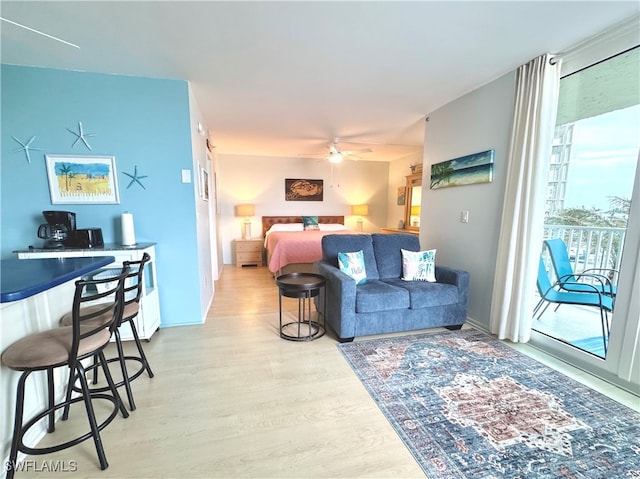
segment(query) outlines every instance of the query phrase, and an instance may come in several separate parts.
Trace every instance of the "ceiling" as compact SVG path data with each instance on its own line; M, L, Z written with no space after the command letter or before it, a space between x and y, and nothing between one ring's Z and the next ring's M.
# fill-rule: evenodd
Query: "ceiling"
M334 138L369 145L375 152L359 155L365 160L393 160L421 150L426 114L512 70L542 53L563 51L640 11L637 1L529 1L298 2L130 1L39 2L23 1L0 1L0 16L78 45L79 49L1 21L1 63L130 75L189 80L218 153L292 157L324 151ZM359 147L346 143L347 150Z

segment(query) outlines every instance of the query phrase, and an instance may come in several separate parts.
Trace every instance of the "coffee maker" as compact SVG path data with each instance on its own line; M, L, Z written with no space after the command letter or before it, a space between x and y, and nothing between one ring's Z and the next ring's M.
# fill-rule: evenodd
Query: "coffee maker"
M37 234L39 238L45 239L43 246L44 249L51 249L62 248L69 245L68 242L74 238L76 227L76 214L68 211L42 211L47 223L39 226Z

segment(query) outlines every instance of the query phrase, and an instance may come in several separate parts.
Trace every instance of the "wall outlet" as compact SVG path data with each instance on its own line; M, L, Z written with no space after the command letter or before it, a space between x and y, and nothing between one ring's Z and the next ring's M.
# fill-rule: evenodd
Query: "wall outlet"
M468 223L469 221L469 212L468 210L465 210L461 211L460 219L461 223Z
M191 170L187 169L182 169L181 171L182 183L191 183Z

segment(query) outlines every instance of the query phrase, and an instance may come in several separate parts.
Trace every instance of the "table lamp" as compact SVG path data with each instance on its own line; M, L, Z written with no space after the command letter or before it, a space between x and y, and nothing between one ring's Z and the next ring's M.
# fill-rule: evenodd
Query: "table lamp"
M368 204L362 204L360 205L351 205L351 214L355 216L359 216L357 223L357 231L363 232L363 217L368 215Z
M421 209L420 205L413 205L415 206L411 206L410 212L411 220L411 225L415 227L419 227L420 219L420 215Z
M235 216L240 217L244 217L243 230L243 239L251 239L251 221L250 217L255 216L255 208L254 204L241 204L236 206L236 211Z

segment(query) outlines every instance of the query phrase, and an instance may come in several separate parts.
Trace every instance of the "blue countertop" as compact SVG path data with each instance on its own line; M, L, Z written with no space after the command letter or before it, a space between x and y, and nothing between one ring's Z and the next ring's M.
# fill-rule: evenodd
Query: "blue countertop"
M132 245L122 245L114 243L106 243L101 247L86 248L70 247L66 247L58 249L54 249L38 248L31 246L29 248L12 251L15 253L38 253L42 252L46 253L50 253L58 251L63 252L75 252L80 251L84 252L99 251L112 251L135 250L142 250L157 244L154 242L143 242Z
M21 300L52 288L56 286L77 278L110 264L116 260L113 256L97 257L58 258L40 259L2 259L0 266L0 303L6 303Z

